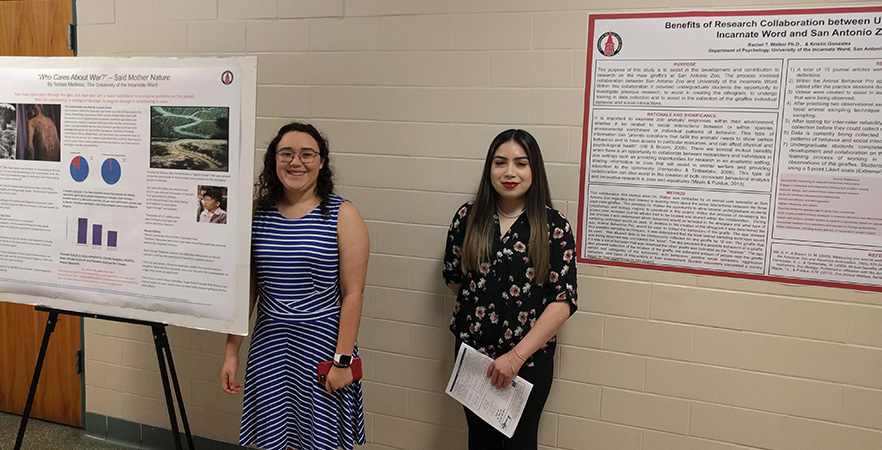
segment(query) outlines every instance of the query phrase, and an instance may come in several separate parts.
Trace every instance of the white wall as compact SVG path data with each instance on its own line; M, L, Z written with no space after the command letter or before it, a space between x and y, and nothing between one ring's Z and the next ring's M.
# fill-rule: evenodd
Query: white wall
M80 56L177 56L258 55L259 61L257 148L263 148L281 124L294 119L312 121L329 136L341 194L353 200L367 221L373 242L366 300L359 341L366 363L365 395L369 449L465 449L465 426L460 407L442 393L452 360L452 336L446 328L453 300L439 278L445 231L457 206L473 194L489 140L502 129L521 126L534 133L543 149L556 206L575 220L577 210L587 12L824 6L875 2L685 0L611 1L351 0L77 0ZM540 444L543 449L689 450L817 450L882 448L882 295L829 289L669 273L579 265L580 309L561 332L555 382L541 427ZM167 428L167 417L149 329L89 320L86 329L86 407L89 412ZM237 437L241 398L223 394L218 384L225 336L174 327L170 336L194 434L233 443Z

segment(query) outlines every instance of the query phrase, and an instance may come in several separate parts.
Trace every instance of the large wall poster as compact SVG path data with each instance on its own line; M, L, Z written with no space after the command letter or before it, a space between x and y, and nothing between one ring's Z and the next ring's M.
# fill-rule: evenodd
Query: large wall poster
M54 308L241 334L248 333L248 289L256 85L256 58L0 58L0 201L0 299Z
M578 237L580 262L869 290L882 290L882 7L691 12L589 15L588 48Z

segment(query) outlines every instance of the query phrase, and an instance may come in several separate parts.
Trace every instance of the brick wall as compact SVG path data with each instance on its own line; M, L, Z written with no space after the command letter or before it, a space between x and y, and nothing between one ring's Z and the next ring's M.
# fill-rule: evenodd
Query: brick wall
M451 368L453 338L446 328L453 300L439 278L445 231L457 206L472 196L488 145L497 132L516 125L534 133L543 149L555 204L575 221L577 210L587 12L673 9L829 6L829 2L701 0L597 1L367 0L77 0L80 56L187 56L258 55L257 159L280 125L294 119L311 121L328 135L341 194L355 202L369 226L372 249L360 344L366 364L365 398L369 449L464 449L465 425L460 407L442 392ZM561 331L555 383L539 430L541 449L689 450L817 450L882 448L882 295L670 273L579 265L580 309ZM149 329L89 320L86 324L86 411L150 425L169 427ZM172 327L170 337L194 434L233 443L237 437L241 398L225 395L219 387L224 335Z

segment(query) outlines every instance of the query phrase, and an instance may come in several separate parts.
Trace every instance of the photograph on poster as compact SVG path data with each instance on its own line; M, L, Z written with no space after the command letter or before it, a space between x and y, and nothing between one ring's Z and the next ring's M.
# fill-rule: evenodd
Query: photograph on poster
M201 223L208 223L227 224L227 187L202 185L197 187L197 193L199 200L199 206L196 217L196 220Z
M61 104L18 104L16 110L16 120L18 137L17 144L17 154L16 159L60 162L61 144Z
M4 103L0 103L0 159L15 159L16 155L16 108L14 104Z
M223 107L173 106L151 106L150 135L151 140L150 167L157 169L173 169L227 172L229 168L229 108Z

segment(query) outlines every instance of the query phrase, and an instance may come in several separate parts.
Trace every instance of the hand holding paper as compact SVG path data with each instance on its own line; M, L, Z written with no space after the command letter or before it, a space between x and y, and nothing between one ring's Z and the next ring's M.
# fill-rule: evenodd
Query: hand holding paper
M505 371L506 357L497 358L496 361L463 343L458 353L446 392L507 437L512 437L516 428L533 385L520 377L513 374L516 368L511 365ZM495 388L497 384L504 386L504 388Z
M487 376L490 380L491 385L498 389L502 389L510 385L512 381L517 375L520 368L523 362L516 358L512 358L511 353L507 353L491 361L487 370Z

